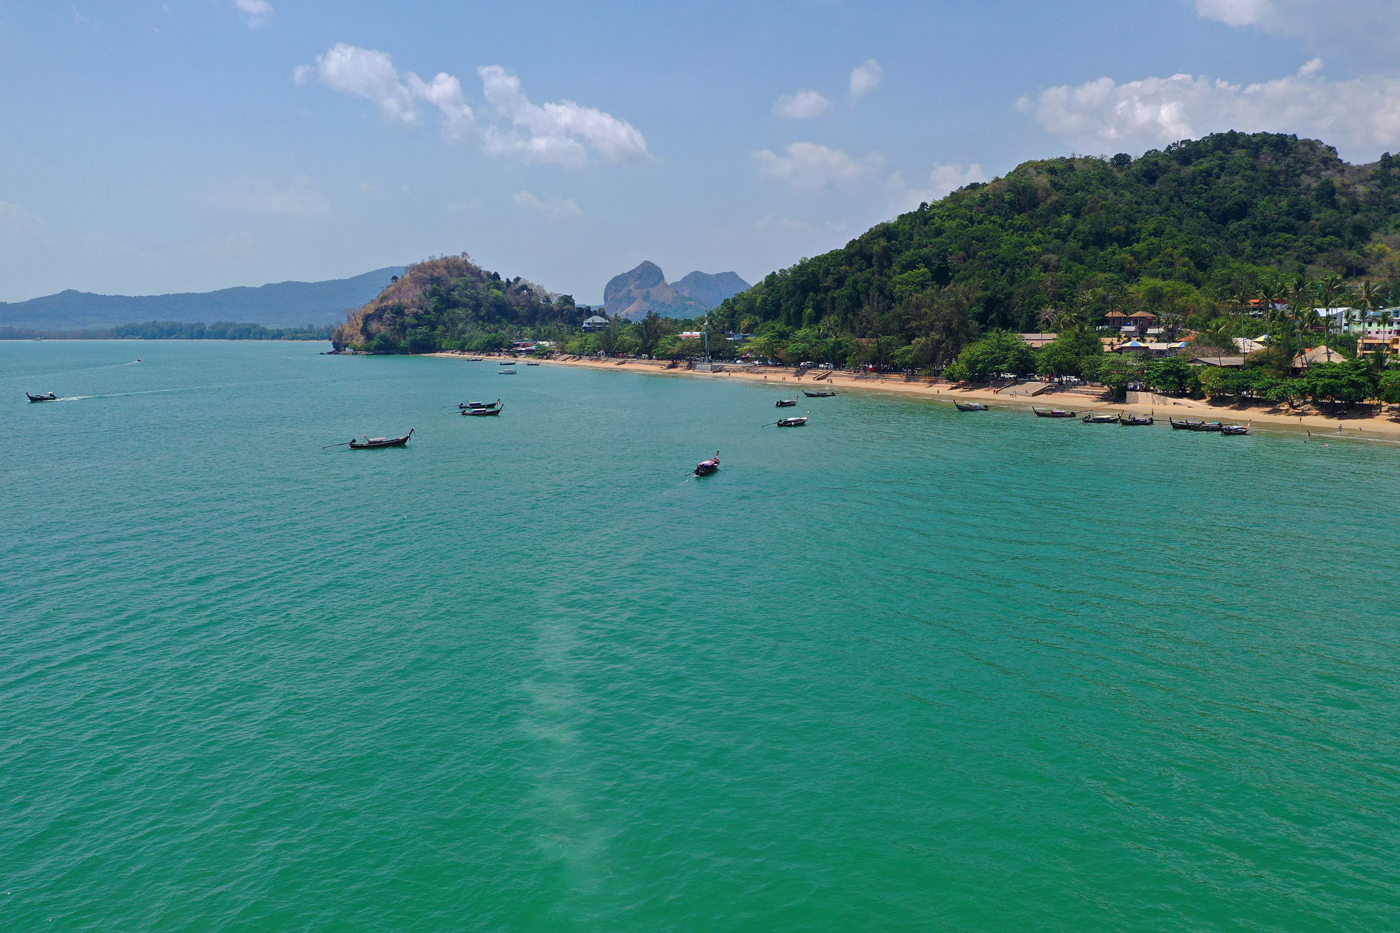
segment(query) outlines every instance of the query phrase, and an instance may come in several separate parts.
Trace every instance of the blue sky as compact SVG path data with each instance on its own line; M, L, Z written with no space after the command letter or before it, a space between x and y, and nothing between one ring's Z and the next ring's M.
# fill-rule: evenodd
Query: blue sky
M481 264L596 303L608 278L650 258L674 280L692 270L734 270L749 280L844 243L873 224L969 181L995 177L1027 159L1059 154L1132 152L1225 128L1285 131L1324 138L1354 162L1400 148L1400 0L1160 0L1156 2L854 3L829 2L497 3L282 0L13 0L0 6L0 300L19 300L68 288L138 294L338 277L443 253L469 252Z

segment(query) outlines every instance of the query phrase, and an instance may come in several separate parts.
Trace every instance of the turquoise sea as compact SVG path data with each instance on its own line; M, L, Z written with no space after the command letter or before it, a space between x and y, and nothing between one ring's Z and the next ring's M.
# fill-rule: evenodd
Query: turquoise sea
M939 402L853 394L803 402L808 428L776 430L772 387L540 366L502 378L493 362L317 356L324 345L269 343L0 342L0 931L926 931L1392 931L1400 927L1400 446L1265 432L1237 438L1037 420L1020 408L964 415ZM357 433L391 434L417 429L407 450L320 450ZM462 419L448 404L500 397L501 418ZM718 447L722 471L699 482L684 474ZM24 389L71 398L29 405Z

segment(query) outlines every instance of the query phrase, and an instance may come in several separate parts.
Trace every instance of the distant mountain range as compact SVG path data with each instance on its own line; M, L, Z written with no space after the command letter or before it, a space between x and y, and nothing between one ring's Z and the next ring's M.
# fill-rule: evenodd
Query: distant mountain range
M285 282L253 287L236 287L209 292L130 297L87 293L69 289L57 294L14 303L0 303L0 327L48 330L75 330L151 321L189 323L235 322L256 324L274 328L337 325L345 320L345 311L364 305L389 285L393 276L402 275L406 267L387 267L350 278L317 282Z
M687 318L699 316L727 299L751 287L733 271L714 274L692 272L673 284L668 284L661 269L654 263L646 261L630 271L616 276L609 281L604 292L604 306L609 316L635 320L645 317L651 310L664 317Z

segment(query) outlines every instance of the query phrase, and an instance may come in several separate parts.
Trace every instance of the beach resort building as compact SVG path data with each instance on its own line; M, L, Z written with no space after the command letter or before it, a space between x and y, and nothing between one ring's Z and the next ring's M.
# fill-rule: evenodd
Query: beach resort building
M1056 339L1058 335L1053 333L1023 333L1019 335L1024 342L1032 349L1039 350Z
M1317 346L1296 355L1291 365L1293 370L1298 371L1322 363L1335 363L1344 361L1345 357L1337 351L1325 346Z
M1155 323L1156 315L1150 312L1144 311L1136 312L1130 315L1114 311L1108 313L1105 317L1106 324L1124 336L1146 336Z
M582 325L583 332L592 332L604 329L608 326L608 319L597 314L586 319Z
M1185 341L1168 342L1156 341L1143 341L1135 338L1112 347L1112 352L1119 353L1138 353L1155 358L1162 358L1179 355L1187 346Z

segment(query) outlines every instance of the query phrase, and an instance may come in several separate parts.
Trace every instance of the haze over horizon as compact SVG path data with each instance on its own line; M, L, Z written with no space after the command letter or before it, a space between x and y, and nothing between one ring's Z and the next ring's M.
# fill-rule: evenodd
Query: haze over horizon
M19 301L68 289L132 296L342 278L443 253L468 252L482 265L597 304L609 278L650 259L671 275L734 270L750 283L803 257L838 247L872 225L968 182L999 176L1024 160L1072 152L1132 153L1225 129L1281 131L1323 139L1354 163L1400 147L1400 0L1172 0L1166 3L953 5L784 3L755 8L731 2L658 11L633 3L598 11L533 0L505 9L382 9L376 3L309 0L175 0L126 3L81 1L69 6L22 2L0 10L0 121L0 301Z

